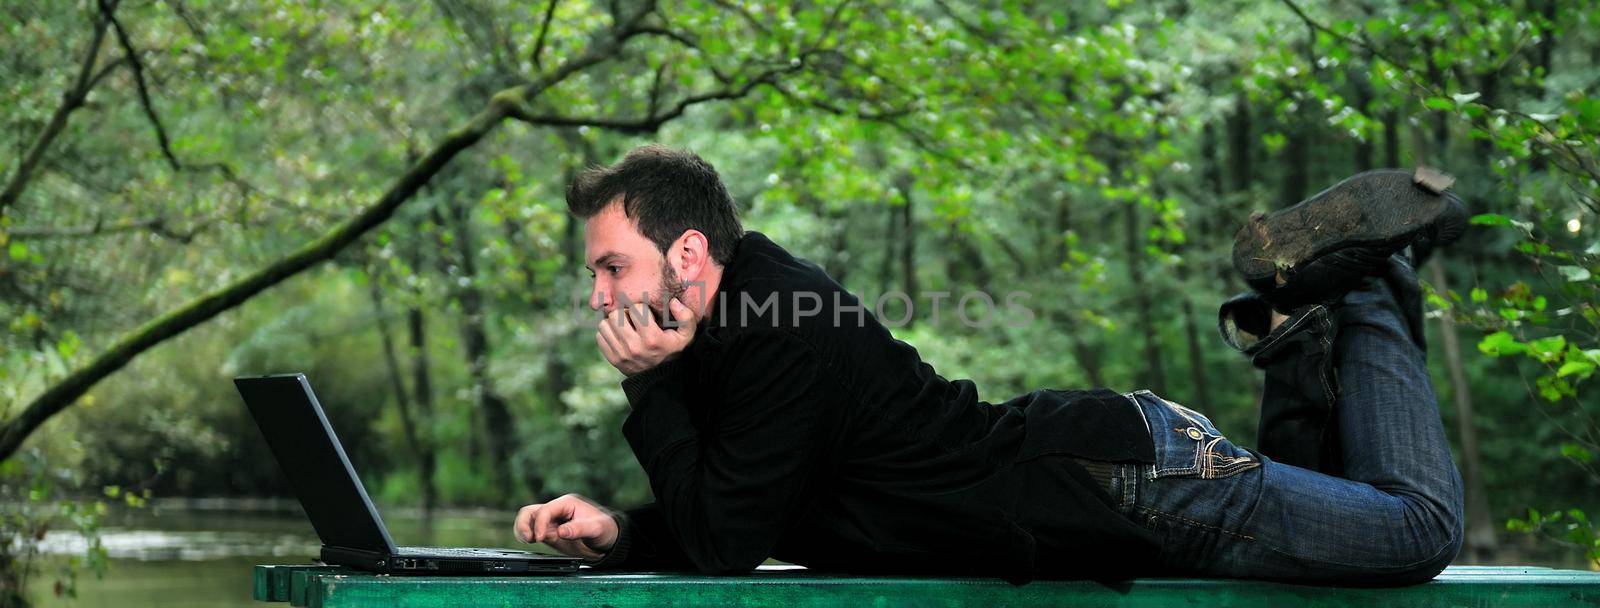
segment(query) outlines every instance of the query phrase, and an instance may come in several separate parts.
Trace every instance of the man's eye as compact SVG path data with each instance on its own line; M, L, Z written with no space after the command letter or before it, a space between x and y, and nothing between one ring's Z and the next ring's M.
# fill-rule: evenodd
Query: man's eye
M620 273L620 267L615 265L611 265L606 267L609 272L614 276Z

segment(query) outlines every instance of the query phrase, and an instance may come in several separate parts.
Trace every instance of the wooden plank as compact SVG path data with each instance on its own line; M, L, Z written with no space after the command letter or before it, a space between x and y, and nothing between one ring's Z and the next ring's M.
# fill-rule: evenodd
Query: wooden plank
M1113 585L1086 581L1036 581L1019 587L996 579L835 576L798 569L764 568L750 576L710 577L676 574L622 574L587 571L567 577L421 577L381 576L328 567L300 567L291 571L291 604L313 608L400 606L439 608L458 606L608 606L625 607L714 605L745 606L804 606L868 605L888 607L933 605L987 607L1075 604L1099 606L1151 607L1197 604L1215 606L1292 606L1299 608L1362 606L1374 604L1417 606L1600 606L1600 573L1533 567L1461 567L1451 567L1431 583L1399 588L1326 587L1243 580L1197 579L1139 579Z
M296 607L302 607L309 606L310 596L320 596L321 588L317 586L319 576L326 574L352 574L356 571L336 566L317 565L292 567L287 573L287 589L286 598L290 605ZM368 574L362 574L368 578L380 580L390 578Z
M272 595L272 584L273 570L281 566L272 565L255 565L253 571L252 596L256 601L280 601L274 599Z
M287 565L281 564L271 564L254 566L252 589L252 595L257 601L278 602L288 602L290 597L291 574L298 570L310 570L336 568L331 566L304 564Z

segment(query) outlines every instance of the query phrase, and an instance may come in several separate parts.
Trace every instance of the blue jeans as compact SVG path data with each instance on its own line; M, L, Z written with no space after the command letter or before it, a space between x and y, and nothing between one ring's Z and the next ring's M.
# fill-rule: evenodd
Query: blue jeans
M1462 542L1463 485L1446 440L1426 366L1423 342L1417 334L1420 304L1415 297L1396 298L1395 293L1415 294L1415 274L1398 257L1389 278L1375 279L1331 305L1303 308L1254 348L1269 347L1273 341L1299 338L1312 348L1296 349L1294 360L1273 364L1325 371L1302 375L1301 386L1263 396L1267 399L1329 399L1336 434L1304 437L1309 443L1336 442L1339 462L1322 472L1274 461L1271 455L1236 446L1220 434L1205 416L1143 390L1127 396L1144 416L1155 444L1155 464L1119 464L1112 477L1113 494L1124 514L1164 537L1160 569L1174 575L1253 578L1315 583L1394 585L1428 581L1455 558ZM1296 332L1324 332L1337 337L1324 341ZM1318 357L1331 357L1331 366L1309 360Z

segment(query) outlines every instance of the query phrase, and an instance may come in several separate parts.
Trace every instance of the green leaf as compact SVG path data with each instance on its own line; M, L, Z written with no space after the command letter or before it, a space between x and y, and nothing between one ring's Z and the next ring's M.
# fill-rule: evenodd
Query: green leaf
M1597 365L1588 361L1582 361L1573 360L1565 362L1558 370L1557 377L1565 377L1571 375L1577 375L1581 378L1586 378L1592 374Z
M1428 108L1437 110L1450 111L1455 109L1456 105L1454 101L1448 98L1442 97L1430 97L1424 101L1424 106Z
M69 330L63 334L61 339L57 341L56 348L59 355L65 360L70 360L80 347L82 343L76 333Z
M1526 343L1527 349L1542 360L1549 360L1560 354L1566 348L1566 340L1564 336L1560 335L1556 335L1532 340Z
M1592 461L1594 457L1593 453L1583 446L1576 443L1563 443L1560 447L1560 452L1563 457L1582 463L1586 464Z
M1545 398L1547 401L1556 402L1560 401L1563 396L1571 396L1575 394L1570 384L1564 380L1553 376L1542 376L1536 379L1535 384L1541 397Z
M1569 510L1567 513L1573 520L1583 524L1588 524L1588 519L1586 515L1582 510L1574 508Z
M1579 266L1564 265L1557 268L1562 277L1568 282L1580 282L1589 280L1592 276L1590 271L1586 268Z
M1487 355L1497 357L1518 354L1526 351L1527 347L1506 331L1498 331L1483 338L1478 345L1479 350Z
M1566 537L1567 541L1579 544L1588 544L1588 543L1593 532L1585 527L1570 524Z
M1474 225L1499 226L1513 226L1520 229L1525 232L1531 232L1533 227L1531 222L1521 220L1517 220L1504 215L1491 213L1486 213L1474 216L1470 219L1470 223Z
M14 241L9 245L8 252L11 259L20 261L26 259L28 255L28 249L24 243Z
M1487 291L1481 288L1473 288L1470 292L1470 298L1473 303L1484 303L1487 299Z

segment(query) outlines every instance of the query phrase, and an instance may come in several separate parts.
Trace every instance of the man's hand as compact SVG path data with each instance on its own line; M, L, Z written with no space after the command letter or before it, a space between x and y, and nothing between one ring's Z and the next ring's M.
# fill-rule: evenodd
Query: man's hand
M631 376L652 368L677 356L693 341L695 325L691 310L676 298L667 302L678 327L670 329L660 327L646 308L619 308L600 321L596 334L596 339L603 356L624 375Z
M518 540L526 543L543 542L565 555L580 557L590 561L599 560L614 546L619 534L618 525L614 518L598 505L577 494L567 494L550 502L525 506L518 513L514 521L514 534Z

